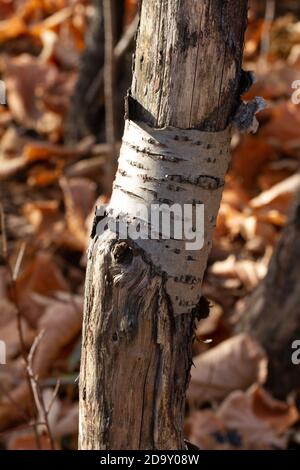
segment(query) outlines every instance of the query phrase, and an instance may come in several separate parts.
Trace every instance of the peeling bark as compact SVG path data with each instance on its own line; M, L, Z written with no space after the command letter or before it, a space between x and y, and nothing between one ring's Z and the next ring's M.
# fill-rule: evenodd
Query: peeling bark
M184 241L171 240L172 251L166 247L166 240L156 240L157 250L153 247L154 240L119 240L108 228L101 237L96 234L97 218L95 223L88 255L80 385L80 425L79 448L87 449L184 449L183 428L186 389L188 384L192 359L191 350L195 320L207 315L207 304L201 296L201 283L211 243L212 230L219 207L225 171L228 164L229 127L239 104L244 77L241 68L244 35L247 12L247 0L220 1L216 0L197 2L193 0L148 0L141 3L141 15L135 56L131 94L128 99L126 129L111 204L113 210L122 210L130 219L135 216L135 203L141 199L149 205L158 201L175 198L174 186L183 189L185 195L180 195L180 203L190 203L196 194L209 206L206 221L205 248L197 260L194 275L197 282L193 285L188 262L182 262L185 248ZM189 303L176 303L176 289L180 290L179 298L188 294ZM168 168L168 178L163 176ZM166 146L159 149L159 142ZM201 142L207 145L202 149Z

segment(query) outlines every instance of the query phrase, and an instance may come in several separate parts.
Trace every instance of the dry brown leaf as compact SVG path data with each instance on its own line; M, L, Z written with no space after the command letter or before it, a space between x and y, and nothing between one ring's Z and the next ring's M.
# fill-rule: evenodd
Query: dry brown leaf
M82 298L75 297L69 302L54 301L48 306L43 316L38 323L38 332L43 330L44 333L36 351L34 358L34 373L40 377L45 377L49 372L54 362L61 353L63 348L67 346L79 333L81 329L82 319ZM24 411L31 411L31 401L27 383L23 380L18 387L10 392L11 399L4 397L0 403L0 430L3 430L12 425L24 419ZM15 407L14 402L20 405Z
M77 242L79 250L85 250L87 243L87 228L86 221L94 205L96 198L96 184L87 178L71 178L69 179L63 178L60 183L63 191L68 230Z
M245 334L241 334L225 341L214 348L194 358L194 366L191 370L191 380L187 395L189 402L198 405L208 402L221 399L228 395L232 390L239 389L246 389L253 383L258 380L261 382L265 381L267 360L265 354L261 347L249 336Z
M0 332L3 325L5 325L13 318L14 318L16 312L16 308L14 304L11 301L4 297L0 298Z
M221 438L226 435L227 430L223 421L211 410L204 410L202 411L194 411L188 418L185 423L185 435L191 443L203 450L227 450L231 447L227 441Z
M259 386L253 386L248 392L251 397L253 410L257 417L261 419L270 425L270 427L280 434L285 432L289 428L299 420L299 413L295 405L290 405L274 398L265 390Z
M270 188L251 200L249 204L254 209L259 209L266 206L271 207L285 214L287 213L291 202L296 193L300 190L300 174L298 173L293 175Z
M15 127L12 126L7 129L2 137L0 145L0 179L4 179L14 174L18 171L22 169L26 166L26 160L22 154L22 150L27 141L27 139L20 135Z
M27 219L32 225L35 229L38 234L45 232L50 232L53 224L57 222L60 218L59 209L59 201L53 200L48 201L44 201L26 202L23 207L23 212Z
M193 412L186 422L185 433L189 440L203 450L228 450L238 449L251 450L279 448L286 448L287 438L284 434L299 418L299 414L294 406L276 400L259 386L255 385L246 392L236 390L229 395L215 412L208 410Z
M276 157L276 153L269 142L256 136L246 136L242 138L241 142L233 152L232 171L232 175L237 178L245 189L253 189L256 184L256 178L264 164L271 161Z
M60 157L68 159L77 158L84 155L86 151L82 151L77 148L70 148L59 145L52 144L48 142L30 142L24 146L23 154L28 162L33 162L42 160L49 160L56 157Z
M27 182L29 186L38 186L42 187L44 186L48 186L57 182L62 175L65 162L61 159L57 159L53 164L51 169L46 168L41 165L37 165L32 168L28 173L28 177Z
M245 95L245 99L250 100L257 96L261 96L267 100L273 100L285 97L290 99L293 89L292 91L291 85L295 80L299 79L299 71L295 67L289 66L284 61L277 61L271 65L271 67L266 71L260 72L259 70L255 75L256 80L249 92Z
M22 54L17 57L12 59L6 59L4 73L4 77L7 89L7 99L9 107L16 121L28 128L36 129L38 132L47 133L58 131L61 127L61 117L50 111L45 107L43 99L50 87L55 85L59 78L59 74L54 65L42 63L37 59L27 54Z
M17 356L21 351L20 339L18 334L17 323L17 318L15 313L10 321L0 328L0 338L4 340L6 345L6 355L7 361ZM24 337L25 346L30 347L34 337L34 332L29 326L25 319L22 319L22 329Z
M287 153L293 155L295 147L299 149L300 143L299 135L300 119L300 110L298 105L294 105L291 101L285 101L273 107L269 121L263 127L260 133L261 137L271 143L274 148L283 149Z
M8 450L24 450L22 451L31 450L38 450L35 438L34 432L31 430L25 430L27 431L18 432L16 431L8 440ZM39 437L41 450L51 450L51 446L48 438L45 434ZM56 443L56 449L58 449L58 445Z
M50 253L40 252L39 251L33 261L28 264L20 275L17 281L17 289L19 294L19 300L22 310L22 314L27 318L30 323L34 325L39 317L43 312L43 310L39 304L33 299L33 293L37 293L46 296L50 296L59 291L68 291L68 286L63 276L58 267L55 263Z
M279 447L284 447L286 443L286 439L282 434L299 419L299 415L295 407L274 399L267 392L262 390L259 386L255 385L247 393L239 391L232 392L222 404L216 414L225 422L227 427L238 429L243 436L247 444L247 448L260 448L276 446Z
M35 354L33 366L34 372L40 376L45 376L48 372L61 351L68 344L77 336L81 329L82 321L82 299L80 298L74 297L72 302L55 302L47 308L44 314L38 322L38 330L40 331L44 330L44 334L39 344Z
M18 16L12 16L14 17L4 20L0 21L0 43L2 43L10 39L16 38L17 37L27 32L27 27L22 18Z
M75 403L64 411L64 415L60 418L58 420L53 428L53 434L56 439L59 439L65 436L77 435L78 431L79 414L79 410L78 403Z
M39 37L45 30L56 30L58 26L59 26L71 17L73 12L73 6L68 6L63 8L49 16L43 21L33 25L30 29L30 33Z
M215 237L218 238L221 236L230 236L232 239L238 236L241 230L241 227L245 219L245 215L234 208L226 202L222 202L221 205L217 220L216 232Z
M251 291L265 276L267 272L269 258L270 255L269 252L267 257L263 257L260 261L255 261L248 259L244 259L238 260L235 255L230 255L226 260L222 261L216 262L211 266L210 271L213 275L220 277L231 278L238 278L247 290Z
M290 159L286 158L266 165L264 167L258 176L257 181L259 187L262 192L269 189L273 186L279 183L289 177L297 171L299 170L299 163L295 160Z

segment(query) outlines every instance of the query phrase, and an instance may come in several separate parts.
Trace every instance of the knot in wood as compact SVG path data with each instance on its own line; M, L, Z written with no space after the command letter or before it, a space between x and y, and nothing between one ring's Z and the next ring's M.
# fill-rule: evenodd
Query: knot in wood
M123 241L115 244L112 250L112 254L116 262L124 264L131 264L133 257L133 252L132 248L125 242Z

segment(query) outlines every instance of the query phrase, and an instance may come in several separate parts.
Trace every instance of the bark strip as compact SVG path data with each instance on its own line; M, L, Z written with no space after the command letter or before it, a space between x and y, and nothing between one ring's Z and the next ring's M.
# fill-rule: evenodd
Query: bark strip
M231 137L230 127L223 131L211 133L197 130L184 130L170 127L161 129L153 128L145 124L126 121L123 142L119 159L119 167L109 208L111 216L131 225L135 224L137 236L136 243L147 255L156 268L167 276L166 289L172 303L174 315L191 313L201 298L201 286L207 258L211 247L212 233L214 229L229 161L229 148ZM167 221L164 227L158 224L160 215ZM127 234L125 229L124 238Z

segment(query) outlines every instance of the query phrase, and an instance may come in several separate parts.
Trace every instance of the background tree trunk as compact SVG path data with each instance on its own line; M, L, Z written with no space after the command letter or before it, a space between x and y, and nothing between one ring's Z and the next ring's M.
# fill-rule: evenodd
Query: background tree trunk
M201 199L207 203L205 246L196 263L197 277L187 276L185 270L192 261L181 264L183 246L174 249L172 240L168 248L165 240L157 240L157 257L152 243L141 245L130 240L118 241L108 229L100 238L94 228L88 256L80 386L80 427L79 448L84 449L184 449L183 428L186 389L188 384L191 362L191 349L195 319L207 314L207 305L201 296L201 284L211 243L211 236L221 197L224 174L228 165L229 126L239 104L244 85L241 66L247 11L247 0L205 0L199 3L192 0L148 0L141 2L140 25L138 33L131 94L128 101L126 130L120 157L119 170L112 197L112 206L122 205L122 209L134 218L135 203L145 201L149 204L185 190L187 203L200 191ZM175 185L162 176L166 167L176 172ZM195 165L196 179L183 166L190 159ZM190 303L180 301L187 291L194 299ZM173 274L170 276L163 263L169 264ZM138 139L147 139L147 145L142 146ZM150 175L161 173L157 180ZM198 151L200 165L195 163ZM180 175L185 175L185 180L180 180ZM219 148L222 141L225 149Z
M299 366L292 364L292 343L296 340L300 340L300 292L299 288L300 278L300 266L299 262L300 244L300 193L298 193L291 216L276 247L271 260L266 278L248 299L245 305L244 313L238 327L238 331L247 331L263 346L267 353L268 359L268 374L266 386L277 398L285 398L288 393L300 387L300 381Z
M88 134L92 134L96 136L97 140L101 141L105 140L105 120L103 83L99 90L93 91L99 74L104 67L105 45L104 27L103 0L93 0L94 13L86 37L86 46L81 58L78 76L73 95L68 119L66 127L66 140L71 144L77 142ZM114 19L115 27L115 36L116 42L121 36L123 31L124 17L124 0L111 0L113 4L113 8L116 14ZM123 63L122 78L118 77L118 82L117 97L120 103L122 99L122 96L128 87L130 82L129 74L130 70L127 64ZM119 128L121 125L121 116L118 120L118 139L121 135Z

